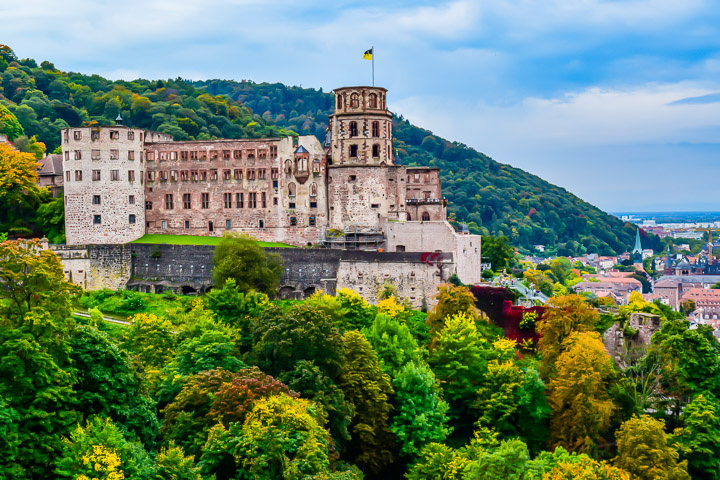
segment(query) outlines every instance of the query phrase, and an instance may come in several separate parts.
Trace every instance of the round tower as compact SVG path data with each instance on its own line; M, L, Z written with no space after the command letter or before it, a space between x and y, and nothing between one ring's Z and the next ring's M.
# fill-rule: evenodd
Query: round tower
M386 106L386 88L362 86L359 87L346 87L335 89L335 112L330 117L331 148L330 148L333 165L393 165L392 134L392 115Z
M66 240L67 244L104 244L125 243L141 237L145 232L145 208L143 154L144 131L119 125L109 127L92 127L70 128L62 130Z

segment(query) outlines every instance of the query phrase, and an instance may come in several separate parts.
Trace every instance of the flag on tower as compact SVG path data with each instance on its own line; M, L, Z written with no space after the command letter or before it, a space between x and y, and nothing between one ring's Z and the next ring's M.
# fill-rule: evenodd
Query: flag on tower
M373 58L373 48L369 49L370 50L365 51L362 58L368 60L372 60Z

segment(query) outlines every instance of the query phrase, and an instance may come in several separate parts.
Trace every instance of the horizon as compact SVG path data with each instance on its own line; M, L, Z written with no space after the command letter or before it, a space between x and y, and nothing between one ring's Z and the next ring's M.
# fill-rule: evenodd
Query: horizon
M678 4L665 0L635 0L621 4L592 0L579 5L572 1L530 2L522 8L497 1L480 3L471 1L326 4L282 2L273 10L255 1L232 2L216 0L201 8L191 2L131 1L109 15L100 4L79 0L62 4L36 0L19 7L0 4L6 23L1 42L11 46L19 57L50 61L61 70L100 75L114 80L188 78L195 80L221 78L301 86L325 91L349 84L370 83L371 65L361 54L373 45L375 56L375 84L389 89L389 109L415 124L449 140L464 143L498 161L528 171L571 192L607 212L634 211L680 212L717 210L711 178L720 175L718 131L720 127L720 81L716 78L720 65L720 6L698 0ZM228 24L229 17L243 20Z

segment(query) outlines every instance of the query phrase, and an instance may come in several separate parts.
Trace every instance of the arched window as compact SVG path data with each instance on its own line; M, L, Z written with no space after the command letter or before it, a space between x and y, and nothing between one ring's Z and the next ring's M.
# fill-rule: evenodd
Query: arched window
M350 107L353 108L359 108L359 96L357 93L353 93L351 96L350 103Z
M423 212L422 215L422 221L430 221L430 216L428 212Z
M296 194L296 185L292 182L291 181L288 185L288 194L290 197L294 197Z
M292 171L292 163L290 160L286 160L285 163L285 173L290 174Z
M378 158L380 155L380 147L378 144L374 144L372 147L372 157L374 158Z
M377 96L375 93L371 93L369 96L369 108L377 108Z
M357 122L355 121L351 121L349 125L350 135L350 137L354 137L358 135L358 131Z
M340 110L342 109L342 103L343 105L342 97L343 96L339 95L337 97L337 109Z
M309 189L311 198L312 197L316 197L317 195L318 188L316 183L311 183Z
M410 213L407 213L407 220L410 221L412 220Z
M373 121L372 124L372 136L375 137L379 137L379 122L377 121Z

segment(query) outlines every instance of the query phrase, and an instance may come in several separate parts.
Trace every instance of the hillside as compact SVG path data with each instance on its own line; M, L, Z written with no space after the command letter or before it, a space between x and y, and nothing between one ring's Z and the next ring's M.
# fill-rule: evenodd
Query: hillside
M119 112L127 125L171 133L177 139L244 138L287 135L295 132L323 137L332 105L332 95L318 90L290 87L280 84L260 84L219 80L191 83L182 79L152 81L140 79L131 82L107 80L99 76L59 71L47 60L39 64L32 59L17 60L9 49L0 52L0 102L18 118L27 137L35 136L51 152L60 145L60 128L92 124L112 124ZM586 251L608 254L627 250L633 244L634 228L592 206L566 191L524 171L500 163L460 143L447 141L397 116L395 120L396 148L403 164L441 167L444 192L450 202L450 213L456 220L466 222L475 233L509 236L514 245L529 250L535 244L557 246L559 254L572 255Z

